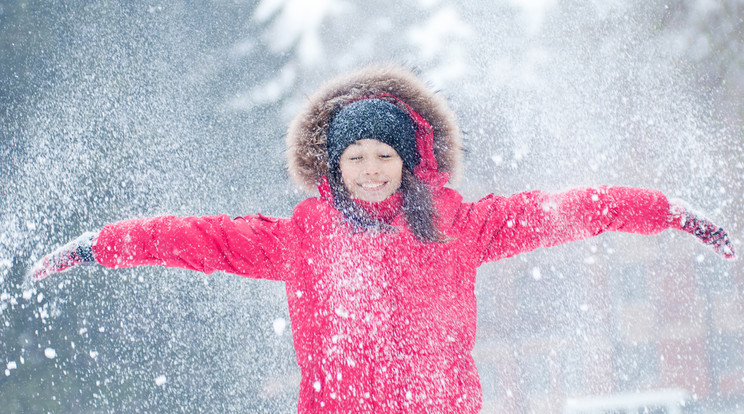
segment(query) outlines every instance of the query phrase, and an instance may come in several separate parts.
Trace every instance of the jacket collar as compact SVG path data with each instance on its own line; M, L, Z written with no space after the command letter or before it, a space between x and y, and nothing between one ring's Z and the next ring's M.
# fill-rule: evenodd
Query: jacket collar
M403 198L402 193L397 192L380 202L369 202L357 199L352 200L358 205L371 217L375 218L375 219L389 224L399 215L402 210L403 202Z

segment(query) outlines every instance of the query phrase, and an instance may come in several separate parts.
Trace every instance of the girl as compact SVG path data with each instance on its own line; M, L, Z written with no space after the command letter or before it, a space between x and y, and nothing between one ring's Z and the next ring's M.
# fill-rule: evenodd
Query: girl
M290 124L287 138L290 176L305 189L318 186L320 196L302 201L287 220L260 215L243 217L159 217L129 220L107 225L100 232L86 234L37 262L31 273L35 281L87 261L113 268L147 265L182 267L208 273L220 271L251 277L285 281L295 350L302 373L298 409L301 413L391 412L476 413L481 407L481 388L471 352L474 344L476 324L475 277L479 265L543 247L585 239L609 230L650 234L671 228L690 232L727 259L735 257L727 232L656 191L617 187L578 189L555 195L537 191L505 197L490 195L477 202L464 202L457 192L444 186L451 174L459 172L462 155L460 134L454 116L443 99L429 90L412 72L396 67L372 67L331 80L314 95Z

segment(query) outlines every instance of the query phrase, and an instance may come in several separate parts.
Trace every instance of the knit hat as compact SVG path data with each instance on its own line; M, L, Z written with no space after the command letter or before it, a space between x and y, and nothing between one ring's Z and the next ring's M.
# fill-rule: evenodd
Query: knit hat
M338 168L340 156L348 146L361 139L375 139L394 148L402 160L405 168L412 172L420 160L416 145L415 127L410 117L405 111L391 103L381 99L363 99L351 103L343 107L331 120L327 136L327 148L330 171L334 171Z

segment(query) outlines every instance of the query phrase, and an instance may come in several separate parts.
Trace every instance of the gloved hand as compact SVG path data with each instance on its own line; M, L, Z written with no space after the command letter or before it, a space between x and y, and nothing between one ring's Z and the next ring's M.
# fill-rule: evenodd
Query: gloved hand
M33 265L29 272L31 279L38 282L55 273L60 273L70 269L74 266L84 263L95 263L92 248L98 236L98 232L87 232L79 237L42 258Z
M725 258L731 260L735 259L735 254L734 247L726 231L722 228L714 224L699 213L694 211L683 202L678 200L670 201L669 220L673 228L687 232L695 236L703 243L711 247L716 253Z

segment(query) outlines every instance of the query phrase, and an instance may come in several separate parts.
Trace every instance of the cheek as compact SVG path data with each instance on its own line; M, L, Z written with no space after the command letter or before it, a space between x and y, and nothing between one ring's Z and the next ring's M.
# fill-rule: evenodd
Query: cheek
M354 175L356 169L357 169L355 164L351 163L345 163L342 168L340 168L341 173L344 175L350 175L348 176Z
M343 181L345 181L350 177L353 175L353 169L351 165L347 163L342 162L340 163L339 164L339 170L341 174Z
M347 165L343 168L340 168L341 175L341 179L345 187L349 190L353 187L353 183L359 173L354 168Z
M395 182L400 183L402 179L402 162L398 163L395 164L397 165L391 165L386 171L388 176L391 180Z
M347 190L351 191L351 190L353 187L353 178L348 175L342 175L342 181Z

